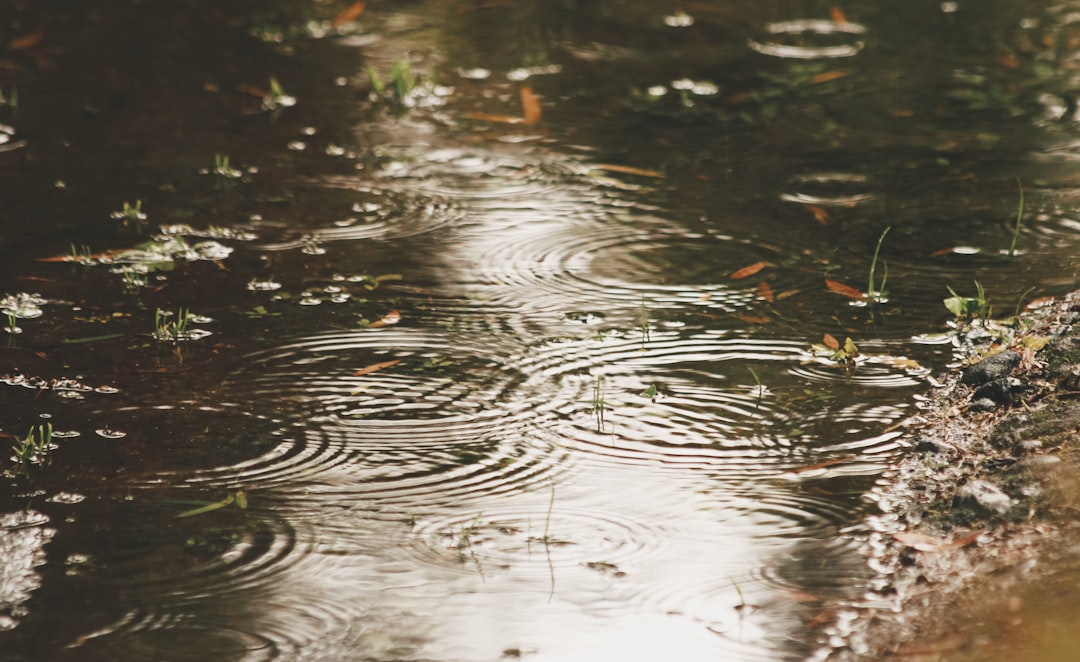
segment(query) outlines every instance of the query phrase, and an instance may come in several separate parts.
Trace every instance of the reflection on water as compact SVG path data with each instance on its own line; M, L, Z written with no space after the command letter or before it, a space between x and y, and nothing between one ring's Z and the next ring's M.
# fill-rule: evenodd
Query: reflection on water
M46 420L57 429L48 462L28 466L4 458L0 509L0 648L13 659L784 660L819 655L841 609L862 599L873 579L861 556L875 505L863 497L910 444L902 424L927 375L951 359L943 297L981 283L999 311L1072 287L1076 272L1074 55L1077 34L1069 8L886 4L849 15L811 4L794 13L762 3L539 3L522 0L372 6L358 14L306 1L247 10L236 2L208 13L132 4L80 21L50 23L48 49L18 31L43 19L26 8L0 10L1 44L26 43L0 59L1 174L13 182L3 203L5 307L22 330L6 344L0 429L11 438ZM155 341L154 310L191 310L214 320L211 338ZM888 272L888 304L854 305L825 281L865 290L875 244L888 227L877 275ZM809 350L826 335L853 339L861 352L849 363ZM414 91L374 89L370 72L407 71L419 81ZM109 213L134 199L161 230L120 222ZM229 152L244 169L240 178L199 175ZM1006 255L1015 223L1019 179L1026 195L1015 259ZM525 122L521 85L537 94L543 116ZM99 41L115 24L143 51ZM16 82L34 111L9 103ZM109 77L86 77L81 56ZM206 48L191 50L190 33L206 34Z

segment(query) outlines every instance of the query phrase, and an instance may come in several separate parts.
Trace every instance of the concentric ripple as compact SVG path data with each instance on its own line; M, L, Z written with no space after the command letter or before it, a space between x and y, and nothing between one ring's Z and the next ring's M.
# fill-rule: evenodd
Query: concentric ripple
M300 489L335 512L343 502L359 507L400 511L405 505L468 501L479 496L528 489L558 470L560 449L532 433L533 412L541 402L509 396L523 380L515 361L497 343L477 346L409 330L380 329L312 336L251 356L247 369L232 384L242 398L272 406L292 422L271 433L275 443L270 450L237 462L196 471L186 477L187 483L258 488Z
M867 32L867 27L857 23L817 19L799 19L772 23L765 25L762 38L749 40L749 48L763 54L781 58L798 59L827 59L851 57L858 54L864 46L862 38Z
M798 374L806 355L803 347L793 342L732 338L710 333L687 334L657 333L647 342L618 339L547 343L523 367L536 376L523 387L544 393L550 404L537 411L551 417L544 424L544 434L571 450L611 462L697 469L727 477L775 475L834 457L816 455L823 439L834 439L838 452L887 453L896 448L893 437L881 437L870 443L871 432L903 417L897 408L880 408L866 420L861 419L869 410L857 404L859 389L919 385L899 369L890 367L863 382L852 383L842 369L819 378L830 383L824 390L811 379L773 391L770 383L791 384L790 374Z

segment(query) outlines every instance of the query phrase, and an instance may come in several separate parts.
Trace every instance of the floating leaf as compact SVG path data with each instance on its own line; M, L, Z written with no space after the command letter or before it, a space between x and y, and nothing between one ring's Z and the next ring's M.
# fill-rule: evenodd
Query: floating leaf
M45 30L38 30L15 38L8 43L8 50L13 51L25 50L37 46L42 40L45 34Z
M835 6L830 9L830 15L833 22L839 24L844 24L848 22L846 18L845 14L841 8Z
M828 347L832 349L837 350L840 348L840 344L838 340L830 334L826 333L823 336L823 343Z
M816 222L821 225L827 225L829 220L828 212L825 208L815 205L806 205L806 207L812 214L815 221Z
M739 269L732 273L729 277L734 280L746 278L759 272L768 265L766 262L760 261Z
M820 84L845 77L851 74L851 70L845 69L837 69L835 70L825 71L814 76L812 80L814 84Z
M184 512L177 515L176 518L185 518L212 512L223 508L233 503L236 499L235 495L230 495L220 501L210 503Z
M770 303L776 299L770 286L765 282L763 281L759 283L755 293L758 297Z
M520 97L524 116L522 124L530 126L536 124L541 120L542 114L542 109L539 99L530 86L524 85L520 89Z
M863 301L867 298L864 293L857 289L842 283L833 280L825 279L825 283L828 289L833 292L841 295L856 301Z
M624 165L600 163L602 164L593 164L590 166L594 169L617 173L634 175L651 178L664 178L665 176L662 172L655 170L634 167Z
M525 121L522 117L507 115L493 114L478 112L469 112L464 115L468 119L508 124L520 124Z
M395 365L401 362L401 359L395 359L370 365L364 368L359 369L352 374L356 377L366 375Z
M752 324L766 324L771 323L772 319L762 316L757 316L743 313L739 313L734 316L745 322Z
M364 11L367 4L363 1L358 1L341 11L332 21L332 27L338 27L354 20L360 16Z
M392 310L380 319L368 325L368 328L379 328L394 325L400 322L401 316L397 310Z
M238 490L235 494L235 501L238 507L242 510L246 510L248 505L247 497L246 496L246 492L242 490Z

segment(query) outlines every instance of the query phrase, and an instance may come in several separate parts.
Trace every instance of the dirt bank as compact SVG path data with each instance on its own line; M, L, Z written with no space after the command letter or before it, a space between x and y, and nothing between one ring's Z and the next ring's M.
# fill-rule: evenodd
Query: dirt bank
M1053 649L1069 637L1046 626L1052 619L1073 611L1062 604L1080 604L1080 590L1061 591L1053 587L1076 586L1080 536L1080 293L1042 303L1006 324L973 324L962 333L958 351L972 358L943 377L910 423L916 448L870 495L883 512L870 521L874 532L866 542L867 557L875 576L870 591L837 615L819 659L862 660L889 658L931 660L1061 659ZM1076 648L1063 646L1062 655L1075 655Z

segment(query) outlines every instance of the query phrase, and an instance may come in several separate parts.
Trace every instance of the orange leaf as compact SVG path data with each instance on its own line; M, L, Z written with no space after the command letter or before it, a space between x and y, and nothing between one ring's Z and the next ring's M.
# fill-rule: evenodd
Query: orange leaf
M520 96L524 118L522 123L529 126L537 124L541 120L542 110L539 99L529 86L523 85L520 89Z
M766 324L771 323L771 319L763 316L756 316L743 313L739 313L734 316L742 321L752 324Z
M236 86L238 91L247 95L259 98L264 98L270 95L270 92L264 89L254 86L244 84L240 84Z
M762 281L758 285L756 292L755 292L758 297L770 303L776 299L770 286L766 282Z
M763 269L767 265L765 261L760 261L739 269L730 275L730 279L742 279L754 275Z
M825 279L825 283L828 289L833 292L857 301L862 301L866 298L864 293L854 288L839 282Z
M13 39L8 44L9 51L18 51L32 48L38 45L42 40L45 34L45 30L38 30Z
M656 170L646 169L623 165L615 164L594 164L590 167L597 169L606 171L640 176L652 178L663 178L666 176L663 173Z
M847 23L846 16L841 8L833 6L830 11L831 18L834 23L843 24Z
M812 80L814 84L820 84L845 77L850 75L851 71L846 69L837 69L835 70L825 71L814 76Z
M831 334L825 333L823 336L823 343L828 347L837 351L840 347L839 341L833 336Z
M394 325L400 322L401 316L397 310L391 310L379 320L372 323L367 328L379 328Z
M806 205L806 207L813 215L815 221L821 225L827 225L829 219L827 210L822 207L815 205Z
M395 359L370 365L364 368L358 370L353 373L353 376L361 376L372 373L379 370L393 366L401 362L401 359Z
M948 248L940 249L935 251L930 254L930 257L940 257L952 254L956 251L954 247L950 247Z
M332 26L336 27L354 20L360 16L365 10L366 3L362 0L354 3L339 13L332 21Z

